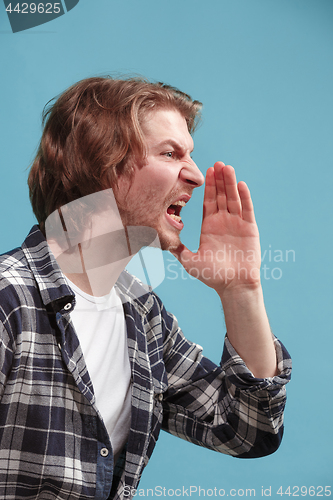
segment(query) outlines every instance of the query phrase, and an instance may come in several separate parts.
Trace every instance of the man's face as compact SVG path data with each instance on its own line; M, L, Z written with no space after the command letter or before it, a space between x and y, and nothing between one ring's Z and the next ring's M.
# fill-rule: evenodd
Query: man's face
M115 194L123 224L127 226L136 225L152 227L157 231L162 249L177 247L180 243L179 236L183 226L180 215L180 209L189 201L194 188L204 184L204 177L192 159L193 139L188 131L186 121L177 110L156 110L147 115L142 127L145 136L147 151L147 156L144 162L135 163L132 177L122 175L118 180L118 186L115 190Z

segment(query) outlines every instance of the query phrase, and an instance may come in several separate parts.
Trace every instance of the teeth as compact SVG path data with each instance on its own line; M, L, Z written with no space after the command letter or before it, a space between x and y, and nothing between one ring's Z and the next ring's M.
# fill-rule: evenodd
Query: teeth
M179 200L173 203L172 204L172 205L176 205L184 207L186 205L185 201Z
M179 222L181 221L181 217L174 214L170 214L168 215L176 221Z

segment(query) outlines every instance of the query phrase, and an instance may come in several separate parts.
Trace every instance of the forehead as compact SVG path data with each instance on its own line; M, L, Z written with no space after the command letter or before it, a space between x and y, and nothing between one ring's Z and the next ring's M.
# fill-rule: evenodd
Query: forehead
M167 109L159 109L157 110L151 111L146 115L142 124L142 128L148 147L152 147L170 141L178 144L181 148L192 151L193 147L193 140L188 130L186 121L179 111Z

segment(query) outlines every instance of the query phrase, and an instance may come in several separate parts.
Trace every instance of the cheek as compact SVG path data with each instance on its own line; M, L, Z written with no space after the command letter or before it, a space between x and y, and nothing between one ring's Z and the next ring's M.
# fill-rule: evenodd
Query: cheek
M165 199L171 191L176 180L171 174L166 165L162 165L157 167L143 167L135 172L134 176L130 179L127 178L119 179L118 186L118 199L121 203L122 206L129 206L129 205L137 207L143 204L151 204L155 205Z
M147 188L153 192L158 191L163 195L163 193L167 193L172 187L173 183L177 180L172 178L172 176L166 167L161 168L148 171L138 178L137 177L136 189L138 192L142 190L147 190Z

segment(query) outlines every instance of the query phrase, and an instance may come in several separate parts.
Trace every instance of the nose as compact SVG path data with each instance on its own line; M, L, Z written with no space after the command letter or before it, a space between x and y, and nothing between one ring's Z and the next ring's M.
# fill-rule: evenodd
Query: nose
M182 168L180 172L180 176L183 181L194 186L194 187L198 187L204 184L205 178L196 164L191 157L189 159L185 161Z

